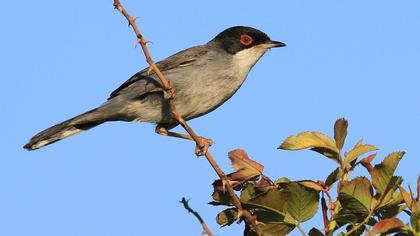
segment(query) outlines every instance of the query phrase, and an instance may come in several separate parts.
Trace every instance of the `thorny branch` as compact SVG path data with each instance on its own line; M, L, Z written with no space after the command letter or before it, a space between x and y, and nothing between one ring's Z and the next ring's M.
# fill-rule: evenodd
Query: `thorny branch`
M214 235L211 231L207 226L204 221L201 217L198 212L194 211L188 204L189 200L187 200L184 196L181 201L180 201L183 205L186 210L190 213L192 213L198 220L201 223L203 230L202 236L203 235L207 234L209 236L214 236Z
M114 0L114 7L128 20L134 31L137 37L137 40L141 47L151 70L155 72L162 84L165 91L164 90L165 99L167 99L170 105L172 115L175 120L181 124L181 125L188 133L196 143L198 147L206 149L210 144L209 140L199 137L190 127L183 118L177 111L176 108L171 101L175 93L175 90L165 78L152 59L149 51L147 47L147 42L142 35L139 30L138 26L136 25L135 18L129 15L127 11L124 9L119 0ZM255 232L259 235L263 235L262 230L258 227L256 219L251 213L242 207L240 200L236 194L228 180L227 176L221 169L216 162L211 153L205 150L204 154L206 158L216 172L219 177L225 185L227 191L232 200L233 204L238 210L238 217L243 217L247 223L251 225Z

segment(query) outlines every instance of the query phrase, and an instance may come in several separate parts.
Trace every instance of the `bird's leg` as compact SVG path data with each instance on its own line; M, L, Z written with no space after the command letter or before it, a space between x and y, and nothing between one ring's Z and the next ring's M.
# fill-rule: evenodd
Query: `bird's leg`
M157 133L161 135L179 138L185 139L189 140L194 141L192 137L188 134L183 134L169 131L166 127L159 125L155 128L156 133ZM213 141L200 136L197 144L195 150L195 154L198 156L202 156L206 154L208 147L210 147L213 143Z

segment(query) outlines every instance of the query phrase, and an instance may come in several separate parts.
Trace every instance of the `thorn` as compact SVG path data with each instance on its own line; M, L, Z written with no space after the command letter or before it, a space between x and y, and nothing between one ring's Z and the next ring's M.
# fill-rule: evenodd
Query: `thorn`
M147 70L147 74L149 77L150 74L153 70L150 66L149 66Z
M135 21L141 17L134 16L136 17L132 17L133 21Z
M240 220L242 218L243 214L243 210L238 210L237 220Z

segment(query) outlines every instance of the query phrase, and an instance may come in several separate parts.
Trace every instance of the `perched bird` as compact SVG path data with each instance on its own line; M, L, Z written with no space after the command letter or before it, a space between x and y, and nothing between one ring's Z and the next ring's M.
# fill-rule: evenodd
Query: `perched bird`
M236 26L227 29L220 33L213 39L206 44L186 49L175 54L161 61L156 64L170 84L177 90L172 102L180 114L186 121L206 114L217 108L230 98L240 87L246 78L249 72L254 65L268 49L275 47L284 47L284 43L272 40L264 33L254 28L242 26ZM94 127L108 121L127 121L148 122L157 124L156 133L190 139L188 135L179 134L167 131L179 124L172 118L168 101L164 99L160 81L154 72L148 71L147 67L134 75L115 90L104 104L96 108L70 119L55 125L35 135L23 148L30 150L34 150Z

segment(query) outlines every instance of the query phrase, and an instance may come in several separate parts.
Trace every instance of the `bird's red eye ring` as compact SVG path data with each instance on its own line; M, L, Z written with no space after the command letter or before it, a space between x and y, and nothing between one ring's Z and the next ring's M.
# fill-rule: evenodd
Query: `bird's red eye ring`
M252 37L246 34L242 35L241 36L240 41L242 45L247 46L251 44L252 44L253 40Z

